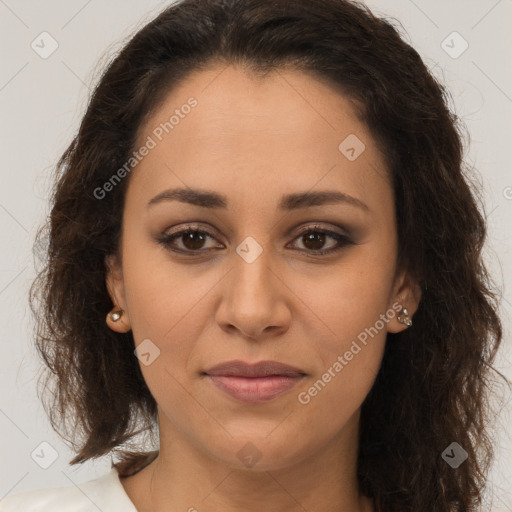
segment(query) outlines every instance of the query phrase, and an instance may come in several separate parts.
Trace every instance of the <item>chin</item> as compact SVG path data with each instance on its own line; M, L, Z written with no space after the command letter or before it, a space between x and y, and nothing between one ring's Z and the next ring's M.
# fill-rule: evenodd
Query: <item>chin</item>
M275 433L269 436L261 435L261 429L259 435L233 435L226 446L218 446L214 451L210 445L208 450L212 456L231 468L235 470L244 470L260 472L267 471L273 471L287 468L299 463L308 457L307 448L303 442L299 441L297 437L288 433L281 436Z

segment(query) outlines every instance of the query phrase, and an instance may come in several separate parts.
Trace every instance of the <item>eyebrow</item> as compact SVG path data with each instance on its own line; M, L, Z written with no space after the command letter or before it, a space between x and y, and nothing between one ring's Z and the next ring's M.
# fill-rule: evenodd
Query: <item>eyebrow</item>
M368 207L365 203L358 199L342 192L325 190L326 191L305 192L289 194L282 197L279 206L279 210L289 211L304 208L329 204L334 204L345 203L369 211ZM154 197L148 202L147 207L167 201L177 201L205 208L216 209L226 209L229 205L226 197L215 192L207 190L184 188L177 188L163 191Z

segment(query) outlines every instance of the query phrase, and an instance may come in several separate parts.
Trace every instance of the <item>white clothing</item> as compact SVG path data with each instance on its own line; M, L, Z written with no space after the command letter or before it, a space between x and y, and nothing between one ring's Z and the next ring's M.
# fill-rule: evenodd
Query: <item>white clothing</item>
M84 483L70 486L27 491L5 497L0 503L0 512L133 512L138 511L126 493L121 483L116 469L112 468L110 472L102 476Z

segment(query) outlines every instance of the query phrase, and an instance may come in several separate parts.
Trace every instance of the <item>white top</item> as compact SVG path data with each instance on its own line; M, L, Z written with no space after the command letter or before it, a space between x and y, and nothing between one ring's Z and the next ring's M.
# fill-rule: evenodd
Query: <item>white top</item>
M75 486L70 486L27 491L8 496L0 502L0 512L99 512L137 512L136 508L126 493L121 483L116 469L112 468L110 472L100 477Z

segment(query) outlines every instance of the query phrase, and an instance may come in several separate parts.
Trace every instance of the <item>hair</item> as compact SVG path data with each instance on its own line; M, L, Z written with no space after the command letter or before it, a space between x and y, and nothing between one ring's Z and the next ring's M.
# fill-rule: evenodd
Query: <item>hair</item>
M309 74L361 105L359 113L384 155L394 193L398 239L397 266L408 271L421 287L422 297L411 328L397 334L388 333L381 369L362 406L357 474L361 492L372 498L378 511L473 511L480 504L493 455L487 397L492 390L491 367L502 338L498 294L481 258L486 232L480 197L463 160L461 122L449 107L450 96L389 19L377 17L365 5L347 0L184 0L171 5L136 33L108 64L92 94L77 133L57 163L49 217L37 234L38 243L45 242L45 261L30 290L30 305L36 317L36 346L46 365L41 380L44 405L53 427L75 450L74 464L115 452L121 457L116 466L121 475L133 474L156 457L158 451L118 449L143 432L155 433L158 407L146 384L134 353L133 333L118 334L107 327L104 316L113 307L106 286L106 256L118 253L127 177L100 200L94 193L131 157L139 128L165 99L166 95L193 72L204 70L215 64L234 65L260 76L287 68ZM467 460L454 470L440 456L454 440L469 454Z

